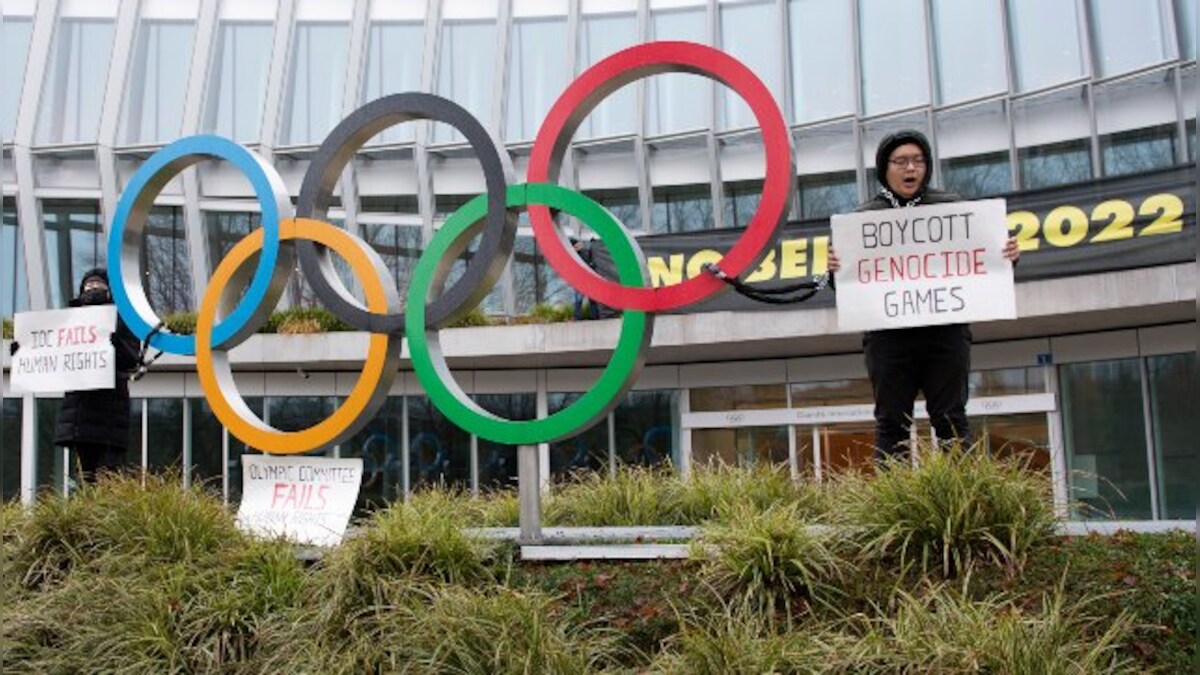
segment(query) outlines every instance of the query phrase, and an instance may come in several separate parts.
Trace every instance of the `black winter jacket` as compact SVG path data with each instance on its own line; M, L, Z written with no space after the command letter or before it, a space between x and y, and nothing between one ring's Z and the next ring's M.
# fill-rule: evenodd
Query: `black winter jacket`
M113 336L116 364L116 379L113 389L66 392L56 421L54 445L72 447L82 445L104 445L123 450L127 448L130 434L130 397L127 376L137 368L139 342L123 321L118 318L116 331ZM77 299L71 302L71 306L83 306Z

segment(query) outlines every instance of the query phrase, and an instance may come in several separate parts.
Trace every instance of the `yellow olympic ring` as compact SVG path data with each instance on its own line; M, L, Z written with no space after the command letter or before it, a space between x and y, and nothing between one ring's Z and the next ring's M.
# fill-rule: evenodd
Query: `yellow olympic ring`
M227 398L225 392L237 392L226 352L233 344L217 350L212 347L213 328L217 321L218 306L231 307L238 298L230 297L240 284L231 284L241 269L263 247L264 231L260 228L239 241L217 267L204 295L198 312L196 334L196 361L200 384L216 417L235 436L250 446L272 454L299 454L348 440L370 417L366 412L381 391L385 396L397 371L401 340L392 340L388 334L372 333L369 339L369 347L363 370L348 397L329 418L309 428L293 432L279 431L264 423L236 393ZM336 251L348 264L362 285L369 311L380 314L397 310L389 305L398 301L395 291L386 289L372 259L374 251L348 233L325 222L302 218L280 219L280 241L302 239L314 241Z

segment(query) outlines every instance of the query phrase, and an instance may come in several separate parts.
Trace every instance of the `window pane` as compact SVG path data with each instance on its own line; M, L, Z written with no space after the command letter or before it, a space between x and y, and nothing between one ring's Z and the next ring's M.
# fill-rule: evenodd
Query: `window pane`
M437 92L461 105L473 115L486 127L491 127L493 90L496 53L496 22L492 20L445 21L442 25ZM462 140L462 136L450 126L443 124L434 124L433 142L443 143Z
M791 404L793 408L819 407L828 406L868 404L874 401L870 383L867 379L845 379L816 382L794 383L790 385L791 393Z
M1195 479L1200 473L1196 440L1200 435L1200 422L1195 414L1194 403L1200 395L1197 385L1200 375L1195 352L1151 357L1147 361L1150 383L1151 410L1157 466L1160 513L1162 518L1191 520L1195 518L1197 501Z
M648 85L647 135L658 135L688 131L707 127L709 123L709 93L712 87L707 80L697 75L683 74L668 74L651 77ZM650 16L652 40L679 40L708 44L706 24L707 18L706 8L700 7L651 12Z
M1151 515L1149 484L1139 365L1137 358L1063 365L1060 370L1064 432L1072 501L1084 505L1075 507L1076 516L1086 518L1149 519Z
M607 416L584 432L570 439L550 444L549 450L551 475L556 479L564 479L576 472L601 470L607 467L609 458L609 440ZM579 393L549 393L547 397L548 401L548 413L552 415L574 403L583 395Z
M1048 475L1050 468L1050 455L1047 416L1042 413L973 417L968 421L989 453L1001 458L1016 457L1031 471L1045 471Z
M0 401L0 501L14 500L19 496L21 452L20 448L23 404L21 398L5 398Z
M855 109L853 36L850 4L841 0L790 0L789 5L789 35L794 103L794 115L796 122L809 122L853 113Z
M859 194L857 180L853 171L821 175L810 175L800 176L798 186L802 219L825 218L834 214L851 212L859 203Z
M1041 393L1045 392L1045 382L1041 368L1033 367L1009 368L980 371L972 371L968 378L969 397L1002 396Z
M725 227L746 227L757 210L761 197L763 181L742 181L734 183L726 183L723 187L724 191L723 212L723 223Z
M786 392L783 384L765 384L761 385L746 385L690 388L689 408L693 412L716 412L732 410L744 410L786 408Z
M1097 131L1099 135L1104 175L1121 175L1151 170L1175 164L1176 116L1175 79L1170 72L1157 72L1096 87L1095 96Z
M154 473L161 474L169 470L177 472L183 470L181 465L183 446L183 399L150 398L145 400L147 419L146 449L147 453L147 471Z
M638 191L635 187L628 189L600 190L589 190L584 193L602 206L629 230L642 230L641 208Z
M64 307L76 295L84 273L90 269L104 266L105 247L98 203L79 200L45 200L42 205L48 272L50 283L50 301L57 307Z
M257 142L259 138L273 32L272 24L223 22L219 26L217 40L209 77L204 128L208 132L224 136L239 142Z
M618 461L625 464L645 466L658 466L670 463L677 464L677 390L661 390L657 391L631 391L614 411L615 445Z
M507 102L505 139L510 142L532 140L550 107L565 87L568 77L568 59L554 57L567 52L566 17L519 18L512 25L508 81L506 90Z
M993 0L935 0L933 7L934 44L937 59L939 102L950 103L1008 91L1001 4Z
M126 86L123 114L124 142L131 144L170 141L179 136L192 50L192 44L195 25L191 22L142 21L139 26L130 74Z
M1082 88L1074 87L1069 89L1018 101L1013 104L1021 187L1030 189L1072 183L1092 178L1092 168L1089 138L1091 133L1086 94Z
M298 23L294 31L290 74L280 139L283 145L318 143L341 119L349 29L343 24Z
M406 291L417 261L423 249L421 227L384 224L361 223L362 238L380 254L400 293L401 307L406 301Z
M15 129L15 124L23 83L29 44L32 30L32 21L5 17L0 23L0 63L5 64L0 70L0 139L7 141L12 139Z
M1008 152L971 157L962 157L942 161L942 183L945 189L967 199L977 199L1009 192L1012 188L1010 164Z
M731 429L705 429L692 431L693 463L698 466L708 464L719 464L742 467L751 467L763 465L787 465L789 461L787 436L788 426L768 426Z
M37 139L42 144L92 142L96 141L101 108L107 81L109 60L113 43L114 23L109 21L62 19L55 32L53 52L40 105Z
M24 263L22 233L19 227L16 205L14 198L4 198L0 212L0 316L12 317L15 312L28 310L27 271Z
M420 89L422 58L424 39L424 24L417 22L399 23L374 23L370 26L366 73L362 88L361 103L366 103L386 95ZM387 129L374 138L372 142L385 143L411 142L415 137L415 124L405 123Z
M211 494L222 495L222 480L225 467L222 462L223 427L204 398L189 399L189 412L191 420L191 480L193 485L201 485Z
M145 239L141 252L144 290L152 308L161 316L193 309L190 260L185 235L182 209L178 207L154 207L147 220Z
M1165 126L1155 128L1130 131L1101 137L1100 141L1104 175L1109 176L1135 174L1175 165L1175 126Z
M928 103L931 97L928 79L927 41L922 0L860 0L861 50L863 82L863 105L865 114L874 114Z
M228 438L229 446L229 464L227 468L229 473L229 504L235 505L240 503L243 487L242 454L263 454L258 451L247 446L231 434ZM244 399L248 408L262 419L264 414L265 399L261 397L254 397L246 396Z
M368 510L385 507L403 497L403 454L402 450L403 426L403 397L389 397L381 409L362 430L340 447L340 456L344 458L361 458L363 462L363 478L356 509L360 513Z
M1015 65L1015 85L1019 91L1028 91L1080 77L1085 73L1078 37L1079 26L1075 0L1009 0L1009 6L1013 58Z
M1177 0L1175 4L1176 10L1176 27L1180 37L1180 52L1183 58L1194 60L1196 56L1196 46L1197 14L1196 10L1197 0Z
M614 53L637 43L637 18L634 12L616 12L612 13L583 13L579 33L581 71ZM591 112L580 127L578 133L578 138L593 138L633 133L636 116L636 86L626 86L611 94Z
M550 266L530 235L518 235L516 242L512 267L515 296L515 315L522 316L530 314L536 305L567 305L573 302L575 293Z
M875 428L873 423L848 423L818 427L818 434L820 441L822 466L824 471L832 473L856 472L873 473L875 468L874 457L874 438Z
M714 225L711 191L707 185L690 186L657 187L652 190L653 201L651 225L653 234L664 233L686 232L712 229Z
M515 489L518 485L517 447L492 442L480 437L477 442L480 490L492 490L510 488ZM524 421L536 419L536 395L532 393L520 394L496 394L478 395L474 397L477 403L486 410L507 419Z
M732 0L719 4L722 50L732 55L751 69L774 95L776 101L782 101L781 48L778 31L763 29L776 25L779 18L775 0ZM759 126L751 110L741 97L727 87L721 86L720 129L755 127Z
M37 488L39 492L50 488L55 494L62 494L63 479L66 468L63 458L63 449L53 444L56 421L62 398L36 398L37 440L37 459L35 471Z
M1009 155L1010 131L1004 103L994 102L941 113L936 119L938 138L938 153L941 160L941 175L934 174L934 180L946 189L969 199L1009 192L1013 189Z
M1092 174L1090 152L1086 141L1081 140L1031 148L1023 148L1018 151L1021 171L1021 186L1026 189L1034 189L1089 180Z
M1167 53L1159 0L1090 0L1093 38L1092 48L1101 76L1108 76L1130 71L1166 60Z
M414 491L423 486L438 485L468 489L470 480L470 436L451 422L424 397L411 397L408 406L409 426L410 485Z
M209 261L213 272L227 254L239 241L253 230L259 227L261 220L261 215L256 212L222 212L210 211L204 213L205 232L208 241Z

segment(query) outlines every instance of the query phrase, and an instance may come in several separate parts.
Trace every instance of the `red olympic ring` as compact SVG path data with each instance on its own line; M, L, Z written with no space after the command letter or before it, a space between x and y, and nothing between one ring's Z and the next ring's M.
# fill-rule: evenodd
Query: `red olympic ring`
M578 126L603 99L623 85L652 75L669 72L683 72L701 75L719 81L734 90L748 103L760 127L766 154L766 169L760 205L742 235L720 261L720 268L732 278L757 267L786 217L793 192L795 171L790 133L771 92L750 69L732 57L711 47L687 42L653 42L625 49L595 64L572 82L551 108L538 133L533 146L527 174L529 182L556 182L562 159ZM590 298L612 308L648 311L669 311L703 300L728 287L713 274L702 274L679 283L656 288L633 288L604 278L583 263L555 224L547 207L530 205L528 211L536 241L549 264L568 284Z

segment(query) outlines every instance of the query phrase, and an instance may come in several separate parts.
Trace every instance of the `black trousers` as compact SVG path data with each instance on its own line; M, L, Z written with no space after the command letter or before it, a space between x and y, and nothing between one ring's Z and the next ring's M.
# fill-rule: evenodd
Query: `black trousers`
M968 396L968 376L970 369L971 333L966 325L942 325L867 333L863 340L866 363L875 402L874 415L876 423L875 456L880 460L888 456L906 457L914 404L919 391L924 393L928 412L939 441L945 442L957 439L965 446L971 444L971 434L965 408Z
M92 483L99 472L114 472L120 470L124 461L125 449L105 444L85 444L79 443L70 448L78 458L81 475L80 480L84 483Z

